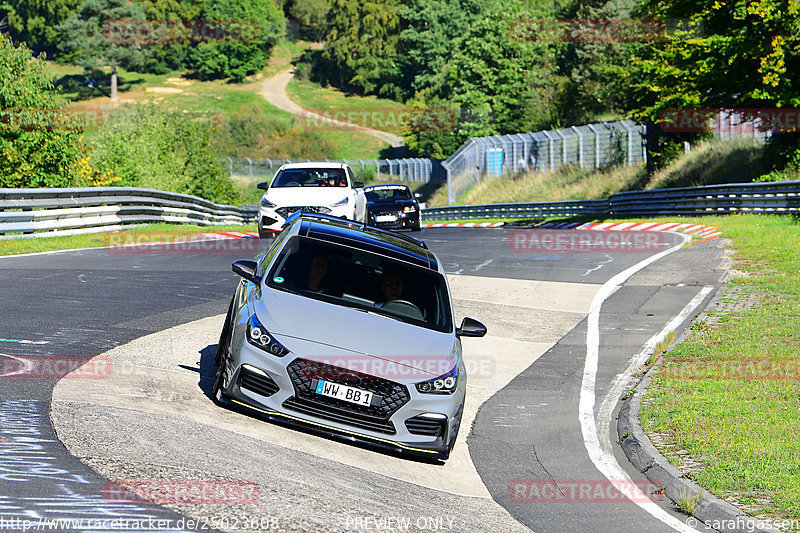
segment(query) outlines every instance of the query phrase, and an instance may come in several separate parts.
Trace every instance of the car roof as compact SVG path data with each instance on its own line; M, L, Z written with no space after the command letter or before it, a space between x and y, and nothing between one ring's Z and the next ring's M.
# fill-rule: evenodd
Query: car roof
M347 246L354 247L435 271L439 271L439 265L436 257L427 247L424 242L404 234L382 229L327 215L311 214L304 213L298 216L299 235Z
M338 162L318 161L311 161L309 162L288 163L279 167L282 169L306 169L333 168L342 169L347 167L347 164Z

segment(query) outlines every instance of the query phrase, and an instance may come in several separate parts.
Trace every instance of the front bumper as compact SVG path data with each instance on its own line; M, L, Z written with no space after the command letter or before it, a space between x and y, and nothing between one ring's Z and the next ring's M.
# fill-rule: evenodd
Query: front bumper
M311 428L326 435L367 443L389 450L437 459L446 459L459 428L467 381L463 377L453 395L421 394L412 384L361 375L361 379L372 379L355 384L350 381L340 381L367 390L382 391L383 410L368 408L317 395L312 391L315 384L313 375L304 376L298 364L302 359L293 354L278 358L262 352L245 342L235 351L240 357L228 357L226 375L232 377L226 382L225 393L235 405L246 408L265 417ZM325 378L332 381L326 371Z
M307 212L326 214L337 217L353 219L353 207L348 205L334 207L328 206L292 206L272 208L261 206L259 209L258 226L260 231L264 232L269 231L280 231L287 218L296 211L303 209Z
M413 228L418 219L419 211L415 212L405 213L401 211L395 212L373 212L368 214L368 225L388 229L396 229Z

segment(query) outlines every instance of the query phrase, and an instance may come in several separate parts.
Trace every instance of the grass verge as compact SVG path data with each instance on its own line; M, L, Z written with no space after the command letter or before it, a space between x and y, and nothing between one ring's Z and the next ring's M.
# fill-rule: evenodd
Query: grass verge
M91 234L34 238L18 238L10 239L0 237L0 256L34 253L52 251L89 248L99 248L121 243L169 242L169 239L176 239L202 233L224 231L256 232L255 224L247 225L203 226L164 224L152 224L145 226L132 228L123 230Z
M406 119L407 108L401 103L389 99L372 96L367 97L351 95L332 87L323 87L318 83L303 79L293 78L287 87L287 93L293 101L305 109L334 119L378 130L401 135L403 128L403 123ZM334 128L345 129L341 126L331 125L327 128Z
M737 268L749 274L733 279L730 286L737 300L727 302L734 310L716 317L713 324L696 323L687 340L666 354L664 363L653 377L640 417L645 431L667 435L670 440L704 466L689 476L711 492L735 500L751 513L779 519L800 519L800 384L800 230L797 219L791 217L737 215L702 219L706 223L720 227L725 237L732 239ZM749 308L735 306L747 294L758 296L762 304Z

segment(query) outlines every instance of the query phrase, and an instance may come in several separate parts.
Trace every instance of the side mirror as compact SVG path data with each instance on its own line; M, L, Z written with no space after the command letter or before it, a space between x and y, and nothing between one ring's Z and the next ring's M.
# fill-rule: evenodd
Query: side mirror
M486 327L480 322L474 319L466 317L462 321L462 323L460 327L456 329L456 336L463 337L483 337L487 331Z
M269 183L267 182L262 182L257 184L257 188L263 190L267 190L269 186Z
M249 260L238 260L232 263L232 271L236 274L247 280L252 282L257 285L260 283L261 279L256 273L258 269L258 265L255 261Z
M366 185L363 182L359 181L354 181L353 184L353 188L362 188Z

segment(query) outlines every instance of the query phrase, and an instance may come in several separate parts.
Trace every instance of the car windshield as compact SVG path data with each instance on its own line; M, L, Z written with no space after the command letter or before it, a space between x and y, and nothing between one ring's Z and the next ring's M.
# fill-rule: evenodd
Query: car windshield
M404 186L388 186L386 187L380 187L365 189L365 195L368 201L379 202L401 200L408 200L413 199L410 190Z
M357 248L335 244L308 237L294 236L288 240L275 262L267 278L269 287L336 304L385 315L401 321L442 332L452 332L452 320L447 288L444 277L439 273Z
M340 168L292 168L281 170L276 176L271 185L271 188L294 187L346 187L347 183L344 169Z

